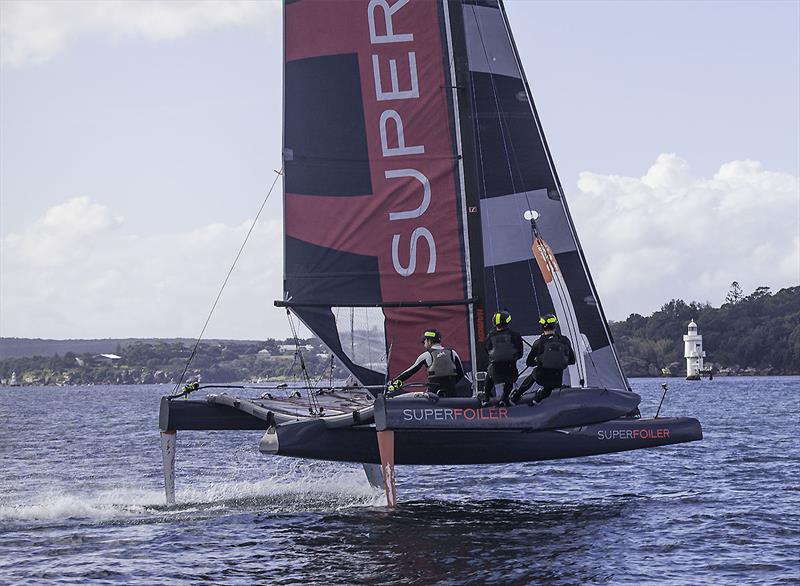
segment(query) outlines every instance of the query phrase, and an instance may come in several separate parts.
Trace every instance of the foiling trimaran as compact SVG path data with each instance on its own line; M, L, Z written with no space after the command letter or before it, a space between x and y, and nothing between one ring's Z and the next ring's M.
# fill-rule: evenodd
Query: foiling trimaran
M701 440L700 422L690 417L644 419L624 374L563 193L501 0L284 0L284 299L274 302L315 332L358 382L357 386L317 388L309 382L302 391L273 389L256 399L216 392L201 400L184 400L198 385L162 399L160 421L168 501L174 502L174 458L176 430L265 430L259 446L261 453L364 464L371 482L385 488L389 506L396 502L394 464L483 464L571 458ZM538 405L482 406L478 399L488 360L481 345L493 314L503 308L511 313L515 327L529 343L537 336L540 314L555 313L578 358L565 374L566 386ZM472 388L464 397L440 398L412 384L400 394L385 393L385 384L419 355L419 333L434 326L463 359Z

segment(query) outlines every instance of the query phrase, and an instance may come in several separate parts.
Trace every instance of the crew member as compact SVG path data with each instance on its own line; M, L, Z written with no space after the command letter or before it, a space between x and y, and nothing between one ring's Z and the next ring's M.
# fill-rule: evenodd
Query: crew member
M553 389L562 387L563 381L563 373L567 366L575 364L576 358L569 338L557 332L556 327L558 323L557 317L551 313L540 317L539 323L542 327L542 334L534 343L526 360L528 366L534 367L533 371L523 382L510 399L515 402L536 382L542 387L535 395L534 402L538 403L550 396Z
M441 332L436 329L431 329L424 332L421 339L425 350L416 360L413 365L398 375L388 388L389 391L394 391L399 389L405 381L421 369L427 366L429 391L444 397L451 397L456 395L456 384L464 377L464 371L460 358L454 349L443 347L441 343Z
M484 343L484 347L489 357L489 364L482 403L495 396L495 384L503 383L502 404L507 404L514 385L519 376L517 362L523 355L523 343L521 335L510 328L511 316L508 311L503 310L494 314L493 319L495 329L488 334Z

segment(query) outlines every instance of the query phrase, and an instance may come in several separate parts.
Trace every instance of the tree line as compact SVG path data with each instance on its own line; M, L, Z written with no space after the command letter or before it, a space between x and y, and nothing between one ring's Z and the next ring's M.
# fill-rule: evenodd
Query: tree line
M232 341L199 343L196 348L181 342L143 341L122 347L118 345L114 353L119 359L88 353L67 352L62 355L6 358L0 361L0 379L8 383L13 372L18 382L24 384L135 384L174 383L181 381L224 382L270 380L289 380L302 377L299 356L291 349L280 348L295 345L295 339L280 340L270 339L263 342L247 343ZM299 340L299 344L303 347L303 360L309 375L315 377L330 375L331 363L330 355L316 338ZM335 361L333 367L335 376L342 376L343 367Z
M744 295L738 283L734 282L724 304L718 309L706 303L673 299L649 316L633 314L623 321L611 322L610 326L625 373L629 376L660 376L664 368L677 376L685 373L682 336L686 333L688 322L693 319L698 325L708 357L705 362L717 372L756 374L800 374L800 287L785 288L773 294L767 287L759 287L749 295ZM5 358L0 361L0 380L8 383L13 372L21 384L144 384L199 380L206 382L289 380L302 377L299 358L293 350L280 347L294 345L295 339L268 339L262 342L217 341L200 343L196 349L186 342L166 341L142 341L115 348L119 360L102 359L90 353L67 352L62 355ZM303 358L309 375L314 378L345 378L348 373L316 338L298 340L304 346Z
M758 287L750 295L744 295L738 283L734 281L723 305L716 308L707 303L687 302L680 299L672 300L648 317L633 313L624 321L612 322L610 326L623 367L628 376L657 376L665 367L678 375L685 373L684 347L682 337L687 331L688 322L694 319L703 338L703 347L707 354L706 362L718 372L772 374L800 374L800 287L789 287L772 294L768 287Z

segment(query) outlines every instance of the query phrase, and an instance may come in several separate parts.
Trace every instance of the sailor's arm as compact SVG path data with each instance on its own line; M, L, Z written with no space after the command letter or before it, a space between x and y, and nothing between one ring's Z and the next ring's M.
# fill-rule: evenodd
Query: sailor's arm
M566 340L566 344L568 351L568 365L574 365L576 362L576 356L574 351L572 347L571 341L567 337Z
M456 366L456 370L457 374L460 378L464 376L464 371L462 363L460 357L454 349L452 351L452 355Z
M526 365L532 367L536 366L536 360L538 356L540 343L541 338L538 338L533 344L526 360Z
M524 349L522 336L518 334L514 334L513 340L516 350L516 359L522 358L524 354Z
M429 352L424 352L417 358L413 365L395 377L395 380L405 381L406 380L418 372L423 366L427 366L426 360L429 355Z

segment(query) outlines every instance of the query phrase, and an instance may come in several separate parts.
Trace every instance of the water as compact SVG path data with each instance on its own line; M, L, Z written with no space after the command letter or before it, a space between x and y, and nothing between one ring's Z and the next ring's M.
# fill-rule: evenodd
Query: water
M0 388L0 583L61 583L192 584L205 581L230 584L475 583L522 584L800 584L800 448L797 441L800 377L778 378L719 378L699 383L671 380L663 415L694 415L704 423L703 442L573 460L485 467L398 467L399 509L385 509L383 494L370 488L359 466L265 457L257 453L258 432L179 432L177 457L178 507L164 507L157 419L158 399L169 387ZM632 384L643 397L642 413L652 416L660 398L660 379L638 379Z

